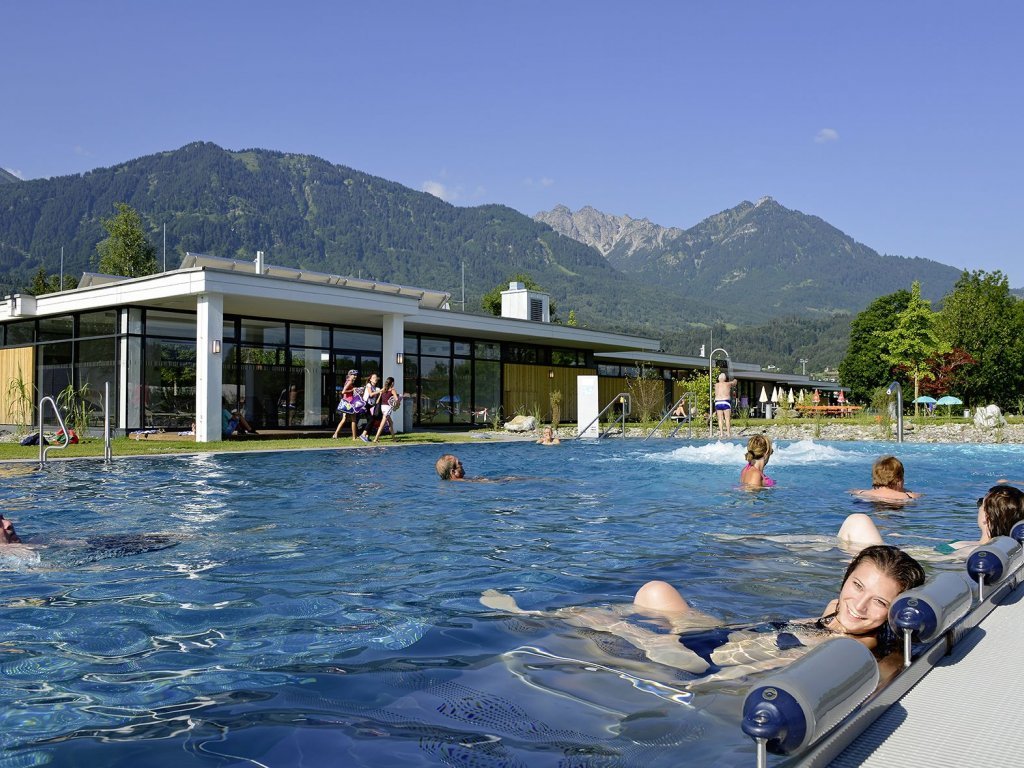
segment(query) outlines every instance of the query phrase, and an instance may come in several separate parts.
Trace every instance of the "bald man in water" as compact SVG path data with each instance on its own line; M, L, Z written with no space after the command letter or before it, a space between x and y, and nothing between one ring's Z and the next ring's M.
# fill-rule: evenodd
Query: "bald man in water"
M13 524L10 520L5 518L0 513L0 544L7 544L22 543L15 530Z

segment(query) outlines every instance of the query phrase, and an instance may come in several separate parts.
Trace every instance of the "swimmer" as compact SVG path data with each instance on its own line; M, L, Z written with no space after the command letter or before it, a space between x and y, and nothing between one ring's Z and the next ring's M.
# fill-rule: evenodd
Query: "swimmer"
M764 468L773 452L773 447L770 438L765 435L756 434L749 438L745 458L748 463L741 471L740 480L742 485L748 488L754 488L771 487L775 485L775 481L764 473Z
M435 465L436 471L440 479L445 480L461 481L465 480L463 465L457 457L451 454L445 454L438 459Z
M1008 536L1016 522L1024 519L1024 492L1014 486L997 485L990 488L986 495L977 499L979 539L952 541L938 545L934 549L940 555L966 554L971 550L997 536ZM863 546L882 544L883 538L873 520L867 514L857 513L847 517L839 530L838 537L842 546L851 551Z
M541 438L536 441L537 444L546 445L553 445L560 444L560 439L555 435L551 426L546 426L543 430Z
M896 456L887 455L879 458L872 466L872 488L849 491L856 497L888 504L903 504L910 500L919 498L921 494L907 491L904 486L904 466Z
M925 572L916 560L896 547L879 545L865 548L847 566L838 597L827 604L820 618L785 622L773 622L744 629L722 627L719 621L694 609L674 587L663 581L650 581L637 591L632 605L619 609L569 608L549 613L576 626L611 632L644 651L650 660L699 674L714 673L715 679L732 678L755 671L779 667L803 653L802 649L838 635L847 635L865 644L884 665L887 675L900 669L900 645L888 628L889 608L902 591L924 584ZM541 616L545 613L520 610L512 597L490 589L481 596L481 604L497 610ZM650 618L666 626L668 633L652 630L629 618L639 613L650 625Z
M0 514L0 544L20 544L21 540L18 536L11 521Z

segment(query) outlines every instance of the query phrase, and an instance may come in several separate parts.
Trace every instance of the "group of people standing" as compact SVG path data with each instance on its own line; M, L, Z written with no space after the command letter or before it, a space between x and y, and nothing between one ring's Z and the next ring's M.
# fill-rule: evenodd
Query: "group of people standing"
M381 386L379 374L375 373L371 374L363 385L359 384L358 370L349 370L343 384L337 388L339 392L339 401L336 412L341 416L332 438L337 439L346 423L351 425L352 439L370 442L370 432L376 430L371 442L377 442L384 432L394 435L394 425L392 415L401 405L403 395L396 390L394 377L387 377ZM365 419L363 429L359 431L359 424Z

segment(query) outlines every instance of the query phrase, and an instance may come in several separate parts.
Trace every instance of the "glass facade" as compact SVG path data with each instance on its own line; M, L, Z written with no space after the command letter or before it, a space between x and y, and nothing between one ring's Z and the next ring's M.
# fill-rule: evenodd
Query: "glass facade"
M36 381L41 393L55 396L70 386L90 403L91 424L101 424L103 387L110 382L112 402L124 402L110 417L126 429L157 428L179 431L194 425L197 384L196 313L126 307L7 323L0 327L0 343L7 346L36 345ZM240 409L255 429L332 428L337 422L338 392L348 370L357 370L360 386L375 372L382 378L396 373L383 358L382 333L378 330L225 315L222 328L223 402L231 409ZM490 423L502 413L506 364L570 367L593 365L590 352L535 344L483 341L432 334L406 334L403 343L404 388L414 426L456 427ZM601 366L603 374L622 373L622 366Z

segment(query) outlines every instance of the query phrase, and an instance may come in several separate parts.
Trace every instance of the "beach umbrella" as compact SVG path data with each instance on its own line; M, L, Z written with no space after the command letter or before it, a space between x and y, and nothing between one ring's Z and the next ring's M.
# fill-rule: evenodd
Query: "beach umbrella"
M944 405L947 406L947 418L951 415L952 406L957 405L963 405L962 400L954 396L946 395L939 398L935 403L936 406Z
M921 395L913 400L912 402L918 404L936 404L937 402L935 398L925 395Z
M789 389L787 400L790 406L792 407L795 401L795 397L794 392L792 388Z
M843 390L839 390L837 398L837 402L841 404L843 404L846 402L845 397Z
M763 404L763 403L767 403L769 399L764 385L763 384L762 390L759 397L759 402Z
M771 398L771 401L776 404L779 402L779 395L778 388L774 386L773 391Z
M818 404L820 401L820 394L818 389L815 389L813 393L812 399L815 404Z

